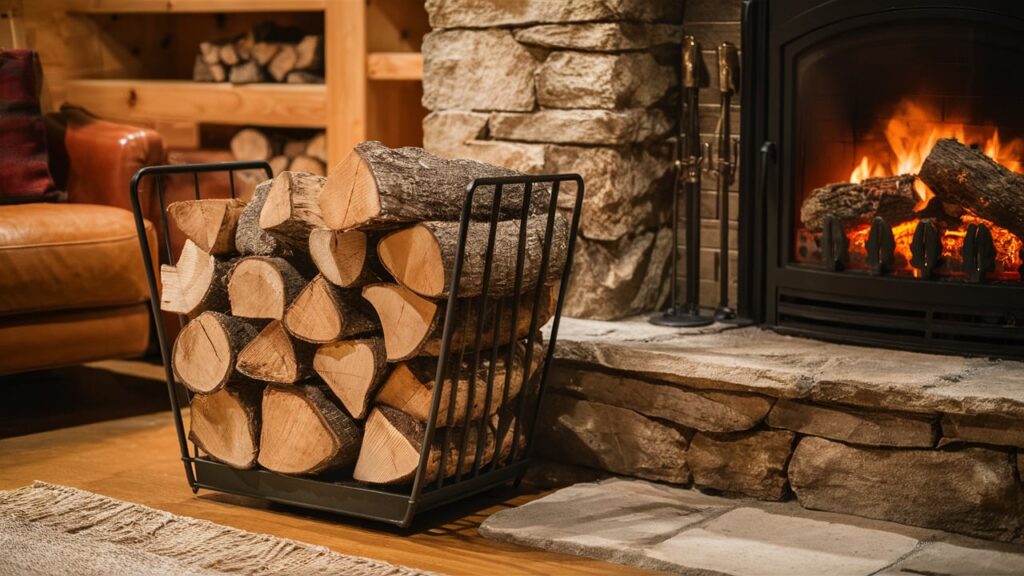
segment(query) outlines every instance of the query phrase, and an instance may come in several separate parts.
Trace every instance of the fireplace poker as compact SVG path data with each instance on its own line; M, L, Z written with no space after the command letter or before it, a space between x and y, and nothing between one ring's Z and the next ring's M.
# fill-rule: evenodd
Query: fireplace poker
M700 44L690 35L683 37L681 54L682 66L682 84L679 129L674 149L673 180L672 276L669 307L666 311L652 316L650 322L658 325L678 327L691 327L707 325L713 323L713 318L701 316L699 306L700 201L702 156L699 133L699 89L705 84L701 56ZM685 189L686 203L686 286L685 303L680 302L677 285L679 254L679 234L681 189Z
M717 158L713 159L710 143L706 143L704 148L705 170L717 179L718 209L720 229L719 262L719 303L714 316L715 320L728 321L736 318L736 312L729 306L729 191L736 174L739 142L731 134L730 108L732 98L739 88L739 64L737 47L729 42L724 42L717 48L718 76L720 99L720 111L717 134Z

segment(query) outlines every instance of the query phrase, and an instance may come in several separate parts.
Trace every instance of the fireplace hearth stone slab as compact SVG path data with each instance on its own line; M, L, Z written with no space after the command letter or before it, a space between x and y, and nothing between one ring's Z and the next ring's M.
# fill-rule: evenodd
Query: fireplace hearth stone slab
M768 503L712 497L696 491L616 478L600 482L574 485L518 508L502 511L485 520L479 532L487 538L674 573L694 575L727 574L738 576L805 575L827 574L856 576L874 574L939 574L955 576L981 573L999 575L1024 574L1024 546L1000 544L960 537L936 531L839 514L803 510L795 503Z
M739 328L717 325L695 330L654 327L641 318L610 322L564 318L560 328L555 358L562 362L617 371L692 388L753 392L776 398L807 400L820 403L928 414L969 414L1024 419L1024 362L927 354L847 345L782 335L755 327Z

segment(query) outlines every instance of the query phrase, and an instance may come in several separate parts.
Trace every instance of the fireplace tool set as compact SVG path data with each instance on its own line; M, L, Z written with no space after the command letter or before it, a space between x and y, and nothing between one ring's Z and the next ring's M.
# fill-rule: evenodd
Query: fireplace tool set
M659 325L678 327L694 327L708 325L715 321L734 321L737 315L729 303L729 190L735 178L738 155L738 140L731 135L730 107L732 99L739 86L739 65L737 48L732 44L724 41L717 49L718 86L720 97L720 111L716 134L716 155L710 142L701 146L700 133L699 90L709 84L701 53L701 45L691 36L684 36L682 44L682 84L679 129L674 148L672 277L669 308L665 311L652 316L649 322ZM720 281L719 302L713 316L701 315L699 277L701 224L700 205L702 172L716 179L720 233L719 253ZM685 262L686 280L685 301L681 301L678 291L678 279L680 210L682 192L685 192L686 248Z

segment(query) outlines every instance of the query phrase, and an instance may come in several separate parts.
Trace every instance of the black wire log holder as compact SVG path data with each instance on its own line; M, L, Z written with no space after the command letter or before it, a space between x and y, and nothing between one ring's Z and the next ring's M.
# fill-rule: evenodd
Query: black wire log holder
M140 197L143 182L153 180L168 263L175 261L171 247L163 178L170 175L191 175L195 199L201 199L199 174L225 172L230 182L230 197L235 198L235 172L261 169L269 179L273 171L265 160L200 164L144 167L131 179L131 200L151 298L151 303L174 423L187 481L193 492L206 489L409 527L415 515L513 481L517 487L526 472L535 440L537 418L552 359L571 267L584 192L583 179L575 174L479 178L468 185L460 220L459 239L441 339L435 382L448 384L434 386L431 409L422 441L419 465L411 485L388 487L337 479L331 476L309 477L285 475L262 469L236 469L199 455L194 443L190 452L182 414L182 402L171 365L171 343L161 310L156 266L151 258ZM575 183L575 188L565 268L559 280L559 290L547 342L541 341L539 311L543 290L551 290L541 282L527 290L522 290L531 200L550 199L539 271L546 270L551 258L554 225L562 183ZM530 325L523 353L523 383L518 398L508 403L514 345L505 346L501 353L506 354L502 406L515 406L516 416L500 409L493 458L481 464L489 415L494 396L499 347L481 350L485 318L493 307L493 342L499 341L502 313L511 305L513 321L509 323L513 343L522 300L532 298ZM510 189L523 196L513 294L499 299L487 296L502 197ZM472 208L482 202L491 202L482 294L474 298L458 299ZM464 371L468 373L465 422L469 423L482 356L490 355L484 391L484 416L479 425L454 429L449 425L440 428L436 422L444 389L450 387L447 424L453 423L458 385ZM441 443L437 480L426 479L427 463L436 440ZM538 344L547 350L531 380L530 369L535 363L534 349ZM509 432L513 439L507 459L500 457L504 439ZM454 475L445 475L448 456L457 458ZM473 306L477 308L476 326L464 326L471 317ZM465 464L468 451L477 450L471 466ZM477 433L475 448L468 442L471 433ZM179 321L183 326L187 319L180 315ZM457 331L462 336L453 342Z

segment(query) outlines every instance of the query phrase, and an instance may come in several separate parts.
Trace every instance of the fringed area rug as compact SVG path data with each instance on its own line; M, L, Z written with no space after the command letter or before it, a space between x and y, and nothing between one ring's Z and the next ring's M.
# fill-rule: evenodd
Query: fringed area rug
M238 574L342 575L351 576L417 576L429 573L365 558L344 555L319 546L244 531L202 520L182 516L68 487L37 482L31 486L9 491L0 491L0 576L27 575L133 575L164 576Z

